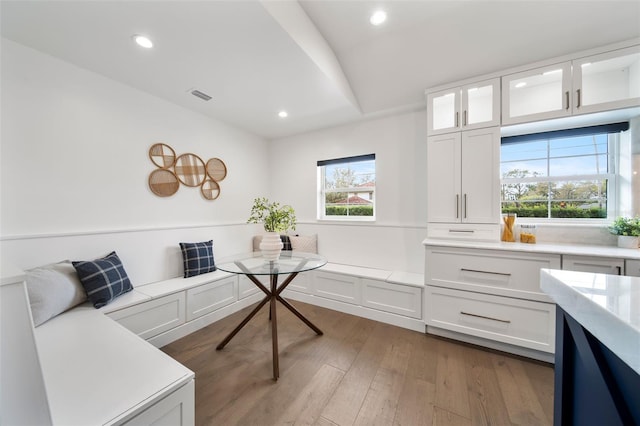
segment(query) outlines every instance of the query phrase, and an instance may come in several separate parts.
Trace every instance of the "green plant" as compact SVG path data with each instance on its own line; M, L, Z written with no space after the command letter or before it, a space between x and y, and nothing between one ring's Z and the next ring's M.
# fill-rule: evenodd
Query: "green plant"
M634 217L632 218L628 217L617 217L614 221L608 228L610 232L615 235L630 236L640 236L640 217Z
M284 232L296 229L296 218L294 209L288 205L281 206L276 202L271 202L265 197L255 199L252 207L250 216L247 223L262 223L266 232Z

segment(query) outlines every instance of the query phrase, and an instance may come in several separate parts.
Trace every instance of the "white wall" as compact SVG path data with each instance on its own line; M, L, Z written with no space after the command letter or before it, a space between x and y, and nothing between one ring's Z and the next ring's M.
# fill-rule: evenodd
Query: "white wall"
M319 234L319 251L332 262L422 273L423 267L424 249L421 242L426 236L426 112L421 110L323 130L273 141L270 148L271 170L271 194L275 200L292 205L296 210L299 222L298 232L302 234L315 233ZM372 223L339 223L317 220L317 161L365 154L376 153L376 221Z
M217 236L216 245L221 254L239 246L234 237L243 238L247 248L255 227L244 225L254 196L268 195L269 179L267 158L268 144L264 139L170 103L145 93L3 38L1 84L2 89L0 171L0 253L4 263L13 263L22 268L67 258L90 258L117 249L132 258L145 256L145 242L171 244L177 249L178 238L198 240ZM148 156L149 147L156 142L168 143L178 154L192 152L204 159L219 157L227 164L228 175L221 183L221 196L215 201L203 200L198 188L181 187L173 197L159 198L148 189L147 178L154 167ZM178 267L163 265L168 247L153 247L146 259L147 265L124 262L141 281L162 278L157 270L173 274Z

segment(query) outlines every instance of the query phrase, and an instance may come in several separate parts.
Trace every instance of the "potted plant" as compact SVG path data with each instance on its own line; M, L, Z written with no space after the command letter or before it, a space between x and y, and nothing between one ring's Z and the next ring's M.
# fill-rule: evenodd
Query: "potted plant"
M266 232L260 244L260 248L265 259L271 261L278 259L283 246L281 239L279 234L296 228L296 220L295 211L291 206L287 205L282 206L277 202L271 202L266 198L262 197L255 199L252 207L250 216L247 223L262 223Z
M639 244L640 230L640 217L617 217L614 221L608 228L611 234L618 236L618 247L627 248L638 248Z

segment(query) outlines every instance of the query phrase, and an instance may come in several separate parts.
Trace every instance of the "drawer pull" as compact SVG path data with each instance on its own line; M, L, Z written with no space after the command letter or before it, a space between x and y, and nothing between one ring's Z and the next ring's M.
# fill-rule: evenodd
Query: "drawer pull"
M508 320L504 320L490 317L486 316L469 313L462 311L460 311L460 314L468 316L480 318L509 324L512 321Z
M449 232L452 233L473 233L476 231L472 230L461 230L449 229Z
M504 273L487 271L477 270L462 268L459 270L466 272L471 272L488 274L506 276L511 276L511 274L509 273Z

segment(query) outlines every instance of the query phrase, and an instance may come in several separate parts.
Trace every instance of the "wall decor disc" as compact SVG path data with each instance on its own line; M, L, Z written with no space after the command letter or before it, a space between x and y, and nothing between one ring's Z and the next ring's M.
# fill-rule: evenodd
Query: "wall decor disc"
M201 191L204 198L208 200L215 200L220 194L220 188L218 184L215 180L210 179L206 179L203 183L201 187Z
M210 178L218 182L222 181L227 175L227 170L226 166L224 162L218 158L212 158L207 161L206 166L207 173Z
M167 197L175 194L178 190L180 185L177 176L172 171L165 169L155 169L149 176L149 187L153 193L161 197Z
M205 164L201 158L194 154L188 153L187 154L183 154L177 157L175 164L175 172L180 182L187 186L192 187L200 186L203 182L205 180L206 174Z
M175 164L176 156L175 152L169 145L162 143L158 143L153 145L152 145L149 151L149 156L152 162L158 167L166 169L171 167Z

